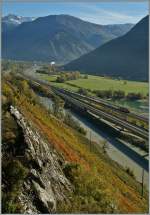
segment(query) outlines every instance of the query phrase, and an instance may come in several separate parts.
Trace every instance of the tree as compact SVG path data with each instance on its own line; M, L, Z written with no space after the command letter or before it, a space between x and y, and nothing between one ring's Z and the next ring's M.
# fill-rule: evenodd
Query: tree
M88 75L86 73L83 78L86 79L88 79Z
M82 127L81 127L79 122L72 117L71 113L67 111L65 115L64 122L66 124L71 127L75 129L79 132L84 135L86 134L86 130Z
M83 88L79 88L78 91L79 94L88 95L88 91L87 90Z
M53 112L55 116L59 118L63 116L64 114L63 113L64 101L58 97L55 97L54 100L54 102L52 106L53 108Z
M64 83L66 81L66 77L63 75L61 75L57 77L56 82L60 83Z
M65 73L61 73L60 76L57 77L56 82L63 83L66 81L79 79L80 77L80 72L76 71L78 72L71 72Z
M102 143L102 147L103 153L107 153L107 149L109 148L108 142L105 140L103 140Z
M112 94L113 94L112 90L98 90L94 92L97 94L96 95L101 98L112 98Z
M127 98L129 100L138 100L143 98L143 95L140 93L128 93Z
M125 92L120 90L116 91L114 91L113 94L113 98L116 99L120 99L125 98Z

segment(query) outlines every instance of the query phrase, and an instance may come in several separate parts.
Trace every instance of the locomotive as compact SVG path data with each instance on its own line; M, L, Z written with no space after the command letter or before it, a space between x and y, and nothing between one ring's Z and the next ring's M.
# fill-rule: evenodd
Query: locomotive
M124 107L119 107L118 109L122 112L126 113L130 113L129 109Z

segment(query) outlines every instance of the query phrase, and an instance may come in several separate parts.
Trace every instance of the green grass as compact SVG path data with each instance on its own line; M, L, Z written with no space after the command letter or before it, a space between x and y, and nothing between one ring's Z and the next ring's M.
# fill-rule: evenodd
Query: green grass
M88 75L88 79L80 79L76 80L68 81L65 83L57 83L53 82L55 81L57 76L55 75L51 76L45 75L41 75L42 78L51 82L52 82L53 85L69 89L77 91L76 90L80 87L93 90L110 90L114 91L117 90L121 90L125 91L126 94L130 92L138 93L139 92L145 95L148 93L148 83L142 82L131 81L117 80L114 79L97 76ZM70 84L72 84L75 86L70 86Z
M53 86L56 86L62 88L69 89L73 91L77 91L78 87L71 86L66 83L68 82L64 83L59 83L55 82L57 77L57 75L50 75L52 76L47 75L43 74L45 75L41 74L40 73L40 77L42 77L42 79L49 81L50 81Z
M50 75L52 76L44 74L40 74L40 75L44 80L51 81L55 81L57 77L57 75Z
M76 85L78 87L82 87L87 89L96 90L109 90L109 89L113 91L116 90L121 90L125 91L125 93L133 92L135 93L140 92L144 95L146 95L148 92L148 83L140 82L131 81L117 80L112 79L108 78L101 77L95 76L90 76L89 74L88 79L80 79L66 82ZM125 83L126 81L126 85Z

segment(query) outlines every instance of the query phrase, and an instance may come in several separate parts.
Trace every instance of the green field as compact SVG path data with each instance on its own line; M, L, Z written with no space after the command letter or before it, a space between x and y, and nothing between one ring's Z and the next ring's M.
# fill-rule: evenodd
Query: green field
M73 91L77 91L78 87L72 86L70 86L67 82L65 83L59 83L55 82L57 77L57 75L50 75L52 76L47 75L43 74L45 75L41 74L40 73L40 77L42 77L42 79L49 81L50 81L52 85L62 88L69 89Z
M124 93L133 92L140 92L144 94L145 96L148 92L148 83L140 82L131 81L117 80L112 79L108 78L101 77L95 76L88 76L88 79L80 79L72 81L68 81L68 83L71 83L79 87L82 87L87 89L96 90L113 90L111 91L118 90L122 90L126 92Z
M101 77L97 76L93 76L89 75L88 78L89 79L80 79L76 80L68 81L64 83L59 83L53 82L55 81L57 76L55 75L56 76L41 75L42 77L43 78L49 81L52 81L52 82L54 85L62 87L71 89L72 90L76 90L76 88L84 88L94 90L113 90L111 91L117 90L121 90L125 91L126 94L130 92L138 93L139 92L145 95L148 93L148 83L142 82L129 81L121 80L117 80L109 78Z

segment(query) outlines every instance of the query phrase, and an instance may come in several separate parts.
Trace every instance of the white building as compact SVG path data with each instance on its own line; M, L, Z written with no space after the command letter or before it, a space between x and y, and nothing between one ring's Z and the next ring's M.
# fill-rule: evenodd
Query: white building
M54 65L55 65L55 62L53 61L49 64Z

